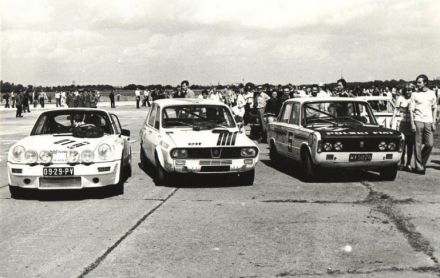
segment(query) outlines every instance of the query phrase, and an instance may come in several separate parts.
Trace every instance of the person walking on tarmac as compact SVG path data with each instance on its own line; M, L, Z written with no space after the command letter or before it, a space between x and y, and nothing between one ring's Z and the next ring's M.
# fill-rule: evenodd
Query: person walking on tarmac
M115 108L115 97L114 92L115 91L111 90L109 96L110 100L111 108Z
M10 96L9 92L6 92L3 96L4 101L5 99L5 108L10 108L9 101Z
M22 106L23 96L23 92L17 92L15 99L15 105L17 110L16 113L16 117L23 117L22 114Z

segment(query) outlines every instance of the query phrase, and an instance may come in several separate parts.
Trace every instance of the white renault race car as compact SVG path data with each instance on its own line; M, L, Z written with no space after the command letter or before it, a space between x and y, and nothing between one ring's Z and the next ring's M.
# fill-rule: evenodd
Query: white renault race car
M25 189L49 190L54 189L78 189L111 185L116 194L123 194L123 179L131 174L131 149L128 141L130 134L129 130L122 129L118 117L103 110L86 108L73 108L48 111L41 114L35 124L30 135L14 144L9 150L7 166L9 187L12 197L17 197L23 194Z
M199 174L222 173L236 173L242 184L249 185L253 184L255 173L255 166L258 160L259 150L255 143L240 131L228 106L222 103L196 99L163 99L154 102L142 128L140 132L141 147L140 158L143 167L153 166L156 173L156 184L164 185L176 182L175 173L195 173Z

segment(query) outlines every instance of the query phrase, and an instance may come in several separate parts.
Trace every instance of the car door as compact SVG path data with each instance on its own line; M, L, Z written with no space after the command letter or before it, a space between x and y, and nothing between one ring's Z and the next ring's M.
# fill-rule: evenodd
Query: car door
M123 141L123 158L126 162L130 162L132 160L131 159L130 138L128 133L123 131L122 127L118 118L115 114L110 114L115 130L116 134L120 135L120 137Z
M289 124L287 128L287 151L288 156L295 159L299 158L301 143L303 142L305 137L308 138L305 131L303 131L300 125L300 115L301 105L297 101L292 104L291 114L289 120Z
M155 161L155 147L159 144L160 140L160 108L157 104L153 104L149 117L145 126L145 131L142 138L144 151L148 159L154 163Z
M285 156L289 156L290 149L290 145L288 135L289 125L289 121L291 116L292 108L292 103L284 103L283 107L277 122L277 126L275 129L276 134L277 138L277 142L276 147L279 152Z

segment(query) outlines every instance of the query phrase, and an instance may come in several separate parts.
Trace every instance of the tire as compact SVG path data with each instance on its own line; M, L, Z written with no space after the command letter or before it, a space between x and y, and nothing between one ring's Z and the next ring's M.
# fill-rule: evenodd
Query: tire
M142 148L142 144L141 142L140 151L140 161L142 169L147 169L147 159L144 149Z
M241 173L239 178L240 184L244 185L249 186L253 185L255 177L255 169L251 169L253 170Z
M17 186L10 186L9 184L9 189L11 197L11 198L16 199L20 199L24 197L25 197L25 190Z
M165 171L161 165L156 154L156 165L155 170L156 168L155 178L155 182L157 186L169 186L172 180L172 174Z
M269 154L269 156L271 160L274 164L278 164L280 161L280 156L277 150L276 149L275 143L272 140L270 143Z
M120 195L124 194L124 184L125 180L124 175L124 169L123 160L121 157L120 171L119 175L119 179L118 183L111 186L111 192L115 195Z
M303 161L302 160L303 170L303 176L305 180L310 181L316 178L316 166L313 162L309 152L307 150L304 154Z
M383 169L379 171L381 179L382 179L386 181L393 181L395 180L397 176L398 168L397 166L391 166L393 167L389 167L383 168Z

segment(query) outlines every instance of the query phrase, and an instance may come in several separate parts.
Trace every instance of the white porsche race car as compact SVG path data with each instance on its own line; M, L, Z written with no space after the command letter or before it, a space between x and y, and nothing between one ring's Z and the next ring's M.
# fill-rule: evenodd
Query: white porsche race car
M13 145L9 150L7 166L9 187L12 197L17 197L25 193L24 189L37 189L41 190L62 189L75 189L103 187L110 185L117 194L123 194L123 179L131 175L131 152L129 141L130 131L121 128L118 117L103 110L86 108L74 108L48 111L41 114L32 129L31 134Z
M200 174L223 173L233 173L237 174L241 184L252 185L254 180L255 172L255 166L258 160L259 150L255 143L240 131L228 106L222 103L197 99L163 99L154 102L142 128L140 132L141 147L140 158L143 167L153 166L156 173L156 184L165 185L178 181L174 178L176 173L195 173Z

